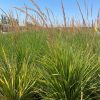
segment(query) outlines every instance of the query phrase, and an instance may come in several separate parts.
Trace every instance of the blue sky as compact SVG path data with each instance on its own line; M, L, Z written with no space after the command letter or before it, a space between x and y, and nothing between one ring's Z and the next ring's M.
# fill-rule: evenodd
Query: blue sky
M61 0L35 0L36 2L44 12L46 7L51 9L51 11L52 9L54 13L57 18L60 19L62 17L61 8ZM28 1L30 0L0 0L0 8L5 9L3 10L8 11L10 9L14 10L13 7L21 7L25 4L29 6L29 7L33 7L32 3L30 2ZM70 19L73 15L76 19L77 18L81 19L81 16L76 3L76 0L63 0L64 5L65 9L65 11L67 18L69 17ZM92 16L93 20L97 15L97 13L100 8L100 0L86 0L89 11L90 10L92 5L93 10L93 18ZM84 0L78 0L80 4L82 11L83 12L85 17L87 16L85 16L86 12L85 14ZM1 10L0 12L1 14Z

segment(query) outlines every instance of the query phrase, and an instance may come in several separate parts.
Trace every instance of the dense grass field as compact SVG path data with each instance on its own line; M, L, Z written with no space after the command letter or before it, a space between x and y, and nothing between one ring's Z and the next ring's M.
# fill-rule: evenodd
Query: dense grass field
M0 100L100 100L100 35L97 35L86 31L84 32L79 32L72 34L65 31L56 30L56 31L49 32L42 30L40 31L35 32L37 31L23 33L1 34L0 35Z

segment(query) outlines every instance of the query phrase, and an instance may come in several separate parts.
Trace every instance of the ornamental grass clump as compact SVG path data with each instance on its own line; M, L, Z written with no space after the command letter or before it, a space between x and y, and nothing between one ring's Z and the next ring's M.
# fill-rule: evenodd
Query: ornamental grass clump
M3 47L2 48L3 55L2 62L1 64L0 62L0 93L1 95L0 100L31 100L37 96L38 96L39 99L40 97L38 93L38 89L36 87L37 82L38 78L38 75L36 70L35 69L34 61L31 63L29 63L30 57L29 55L26 60L25 56L23 60L23 61L18 62L17 57L13 57L13 54L11 59L8 59L5 51Z
M100 98L100 76L98 71L100 71L100 64L98 61L98 55L94 54L91 46L83 50L79 48L80 49L75 48L75 47L74 43L72 46L67 43L68 42L64 43L63 42L59 44L59 40L56 45L54 47L50 47L48 52L47 55L43 56L40 61L41 65L43 65L39 68L39 72L42 77L41 84L41 88L42 86L44 93L43 91L44 100L94 100L96 97L96 100L99 100Z

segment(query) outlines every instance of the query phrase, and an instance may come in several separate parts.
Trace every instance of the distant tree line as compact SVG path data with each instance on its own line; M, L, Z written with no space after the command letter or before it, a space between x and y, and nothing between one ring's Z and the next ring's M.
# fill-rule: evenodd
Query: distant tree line
M0 31L9 31L7 30L16 25L19 25L19 23L18 19L17 19L10 17L7 16L2 14L0 18Z

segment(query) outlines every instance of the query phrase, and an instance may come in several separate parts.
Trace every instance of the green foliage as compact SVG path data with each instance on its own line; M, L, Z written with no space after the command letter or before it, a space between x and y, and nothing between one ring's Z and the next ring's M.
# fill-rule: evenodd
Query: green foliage
M68 33L64 33L60 31L54 31L51 33L43 30L41 31L26 33L10 34L0 35L0 100L42 100L40 99L47 100L100 100L100 36L98 36L91 34L83 32L84 33L78 33L74 35L72 35Z
M80 46L80 47L75 45L75 42L68 43L68 41L67 41L63 43L63 42L59 44L59 40L52 49L50 46L50 51L46 55L42 57L40 61L42 65L42 66L39 71L43 77L42 83L45 88L43 86L43 88L45 92L45 98L48 100L48 99L52 100L86 100L94 98L98 98L98 100L100 99L99 95L100 93L100 89L98 93L98 91L100 84L100 77L98 77L99 75L98 71L100 71L100 64L98 61L98 55L93 51L93 47L90 47L88 43L87 47L82 49L82 45L84 48L84 41L78 42L80 40L75 41L81 45ZM91 96L94 95L94 97ZM81 39L80 37L79 39ZM70 43L74 43L72 44ZM81 44L79 43L83 43ZM98 75L96 75L97 73ZM95 90L95 94L94 92Z

